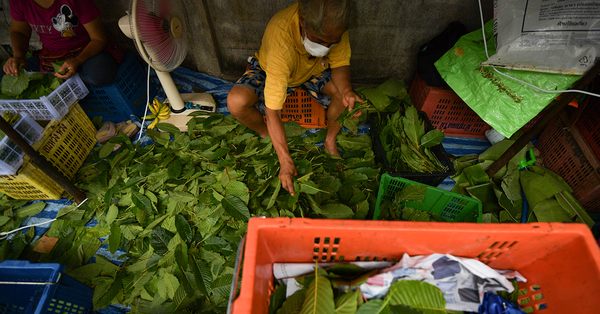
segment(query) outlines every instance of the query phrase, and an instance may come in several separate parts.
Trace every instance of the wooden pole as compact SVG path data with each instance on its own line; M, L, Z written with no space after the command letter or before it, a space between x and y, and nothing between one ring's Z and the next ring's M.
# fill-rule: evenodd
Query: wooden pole
M83 203L87 198L85 194L79 189L52 164L44 157L31 147L28 142L23 139L19 133L15 131L9 123L0 116L0 130L4 132L22 151L29 156L32 163L39 169L47 175L68 193L72 196L77 204Z
M557 118L558 114L567 106L576 95L576 92L566 92L561 95L560 99L554 99L548 106L549 110L531 129L522 135L494 162L486 172L490 178L492 177L504 166L524 147L537 135L542 132L545 127L552 121ZM579 80L572 85L568 90L584 90L600 72L600 62L596 61L595 65Z

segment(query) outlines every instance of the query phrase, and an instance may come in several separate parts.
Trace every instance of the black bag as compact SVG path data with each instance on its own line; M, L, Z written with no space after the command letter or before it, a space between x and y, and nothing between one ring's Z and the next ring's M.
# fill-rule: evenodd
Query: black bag
M447 85L438 72L434 65L434 63L446 53L450 49L451 49L461 36L467 34L467 28L461 23L457 21L454 21L441 33L431 40L420 47L420 50L417 55L417 73L425 82L429 86L443 87Z

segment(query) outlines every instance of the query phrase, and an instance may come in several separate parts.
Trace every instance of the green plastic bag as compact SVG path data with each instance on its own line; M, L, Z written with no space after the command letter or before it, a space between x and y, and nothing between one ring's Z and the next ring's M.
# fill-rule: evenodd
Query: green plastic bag
M460 38L452 49L445 53L435 64L438 71L442 77L448 84L462 99L472 109L486 122L507 138L511 136L539 113L559 94L543 92L499 74L489 67L483 67L478 64L488 59L485 52L481 28ZM562 90L566 89L582 77L580 76L502 69L498 71L547 90ZM495 49L492 28L492 20L485 25L486 40L489 55L495 54Z

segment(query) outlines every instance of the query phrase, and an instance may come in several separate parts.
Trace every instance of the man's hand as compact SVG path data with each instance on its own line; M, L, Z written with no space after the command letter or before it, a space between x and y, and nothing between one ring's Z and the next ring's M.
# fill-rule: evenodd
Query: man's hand
M283 188L289 192L293 197L295 194L293 183L293 177L298 175L295 165L291 162L281 163L281 168L279 173L279 177Z
M66 79L72 76L76 73L79 68L81 64L76 58L73 59L69 59L65 61L61 67L58 72L55 73L55 76L62 79ZM59 74L62 73L64 74Z
M354 110L354 106L356 102L360 102L360 103L364 102L356 93L350 90L351 91L348 91L344 94L342 96L343 106L348 107L348 111ZM354 119L359 117L362 115L362 111L359 111L356 113L351 117L349 118Z
M26 59L24 58L12 57L8 59L4 65L3 69L6 74L13 76L18 74L18 71L21 66L25 66L26 64Z

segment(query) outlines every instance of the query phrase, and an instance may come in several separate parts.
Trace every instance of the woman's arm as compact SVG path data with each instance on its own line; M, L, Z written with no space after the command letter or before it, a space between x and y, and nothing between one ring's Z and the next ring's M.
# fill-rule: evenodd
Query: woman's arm
M9 34L13 51L13 57L7 60L3 68L5 73L11 75L16 75L20 66L24 66L26 63L26 56L29 46L29 41L31 37L32 30L28 22L24 21L17 21L12 18L9 30Z
M103 51L107 44L107 37L100 16L94 20L84 25L85 28L89 35L91 40L79 55L75 58L66 60L58 72L62 72L67 69L70 69L66 74L62 75L58 73L55 73L56 76L63 79L67 79L76 73L83 62Z

